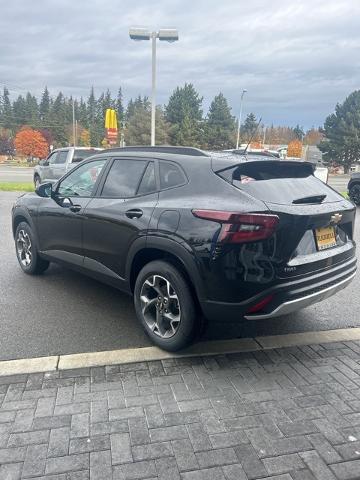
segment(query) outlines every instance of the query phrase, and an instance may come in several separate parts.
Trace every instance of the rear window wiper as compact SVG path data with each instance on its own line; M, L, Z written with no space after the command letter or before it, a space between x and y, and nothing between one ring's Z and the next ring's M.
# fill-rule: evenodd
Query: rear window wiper
M317 203L322 203L326 197L328 195L324 194L320 195L313 195L296 199L291 202L294 204L298 204Z

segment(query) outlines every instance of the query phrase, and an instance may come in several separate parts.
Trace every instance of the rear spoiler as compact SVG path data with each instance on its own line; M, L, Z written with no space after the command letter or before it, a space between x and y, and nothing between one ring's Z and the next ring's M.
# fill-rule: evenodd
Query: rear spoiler
M309 175L314 174L315 166L312 162L277 160L278 159L268 160L247 160L240 162L234 162L234 158L228 159L223 157L221 160L217 158L213 159L212 166L215 173L220 174L230 170L236 170L241 168L241 172L245 175L251 176L255 171L269 168L274 170L281 166L282 169L287 167L294 170L300 169ZM223 165L227 163L227 165Z

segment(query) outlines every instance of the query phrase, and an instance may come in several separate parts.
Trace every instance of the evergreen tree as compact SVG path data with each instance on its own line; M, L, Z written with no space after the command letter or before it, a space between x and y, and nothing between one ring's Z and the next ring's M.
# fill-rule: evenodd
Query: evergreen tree
M294 132L295 139L302 141L303 138L305 134L304 133L303 129L297 124L295 128L293 130L293 134Z
M206 124L206 135L208 148L216 150L220 150L234 147L234 142L235 122L234 118L231 114L231 110L226 99L222 93L219 93L213 100L210 106Z
M39 109L36 97L32 95L29 91L25 98L25 112L26 118L25 123L30 125L34 127L38 125L39 121Z
M13 121L14 123L12 107L10 100L10 95L8 90L5 86L3 89L3 93L0 99L0 116L3 128L14 128Z
M121 87L119 87L117 97L115 104L115 109L117 112L119 122L122 122L124 119L124 113L123 98L122 91Z
M192 84L185 83L185 87L177 87L170 97L168 104L166 107L166 117L168 121L174 124L179 124L183 121L185 117L200 121L202 118L202 112L201 108L203 97L200 97L198 92L197 92Z
M52 105L49 114L49 125L52 125L49 127L54 137L54 141L55 145L60 147L68 145L68 141L67 124L67 116L65 100L64 95L60 91Z
M345 173L349 171L351 165L360 158L360 90L356 90L349 95L342 104L336 104L335 112L326 118L323 130L325 135L325 140L319 144L319 148L324 154L323 159L329 163L335 163L344 167Z
M49 113L50 111L51 101L49 92L46 86L42 95L39 107L39 112L41 121L45 124L48 120Z
M256 136L255 134L257 127L258 122L254 113L249 113L246 118L245 121L241 126L241 137L245 142L249 142L251 140L249 139L256 140Z
M128 112L127 127L125 134L125 140L127 145L150 145L151 135L151 105L147 97L142 98L139 96L136 100L132 102L130 112ZM168 126L165 119L164 114L161 108L157 106L156 113L156 124L155 128L156 144L168 144Z
M13 102L12 111L13 109L13 115L14 121L16 125L21 126L25 125L27 121L27 112L26 103L24 97L20 94L17 99Z
M91 87L90 95L89 95L87 103L87 122L89 126L91 146L98 146L103 138L103 131L100 133L97 125L98 111L98 104L95 97L94 91L94 87Z
M200 123L202 120L202 109L201 109L203 97L201 97L192 84L185 83L184 87L177 87L170 97L169 101L166 107L165 112L166 119L172 126L170 133L170 139L172 144L179 145L179 144L196 146L204 142L200 139L201 133Z
M79 122L84 128L88 128L89 126L89 124L87 114L87 109L86 104L82 97L80 98L80 102L78 106L78 111L77 118Z

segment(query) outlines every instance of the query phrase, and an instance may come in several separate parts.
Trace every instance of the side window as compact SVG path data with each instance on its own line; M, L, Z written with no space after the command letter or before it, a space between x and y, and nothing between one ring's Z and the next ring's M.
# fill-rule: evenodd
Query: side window
M186 182L186 178L184 174L180 168L176 164L164 161L160 161L160 185L161 189L165 189L182 185Z
M74 152L72 160L72 163L78 163L82 161L86 158L94 155L98 152L97 151L93 149L90 150L76 149Z
M143 174L148 162L144 160L115 159L108 174L102 190L101 196L105 197L120 198L125 198L134 196L138 189L139 184L143 176Z
M60 152L55 152L53 153L52 153L48 160L49 165L55 164L56 162L57 157L59 153Z
M65 164L68 155L68 151L60 151L57 156L55 161L53 162L56 164Z
M80 166L74 170L62 181L60 183L56 192L61 196L68 197L78 196L83 197L87 197L92 195L97 180L107 160L108 159L102 159L100 160L95 160Z
M154 162L149 162L144 173L143 177L141 181L138 189L137 194L142 195L143 195L156 191L156 184L155 173Z

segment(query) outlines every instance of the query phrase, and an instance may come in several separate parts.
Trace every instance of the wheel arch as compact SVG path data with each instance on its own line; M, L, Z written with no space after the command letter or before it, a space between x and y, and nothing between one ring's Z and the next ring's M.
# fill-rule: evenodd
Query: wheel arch
M143 239L132 246L129 252L126 273L127 278L129 282L129 289L133 292L137 276L141 269L148 263L155 260L163 260L167 261L179 269L189 283L190 288L194 295L196 302L204 297L203 292L201 277L194 255L190 250L183 245L173 240L166 238L149 237Z
M25 211L21 210L21 211L15 213L13 217L12 223L12 227L13 237L15 238L16 229L21 222L25 222L26 223L34 230L34 225L32 220L29 214L28 215Z

